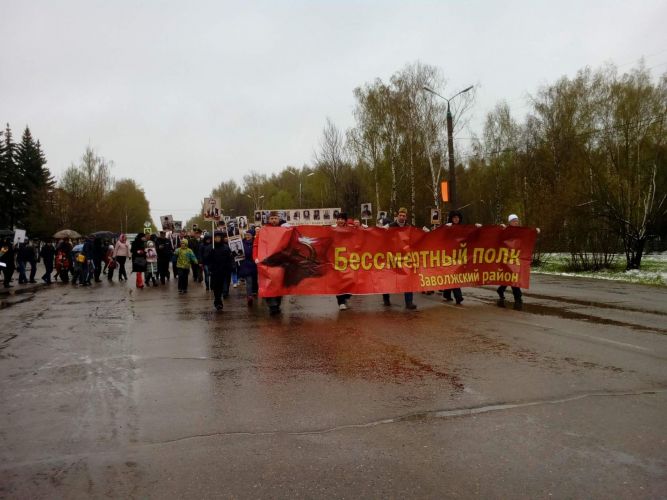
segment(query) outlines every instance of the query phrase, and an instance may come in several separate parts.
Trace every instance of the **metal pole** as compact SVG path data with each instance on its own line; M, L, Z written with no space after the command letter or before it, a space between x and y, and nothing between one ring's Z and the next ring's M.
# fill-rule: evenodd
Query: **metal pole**
M456 209L457 200L456 185L456 178L453 141L453 124L452 113L451 115L449 100L447 100L447 117L446 115L447 131L448 159L449 167L449 196L452 209Z

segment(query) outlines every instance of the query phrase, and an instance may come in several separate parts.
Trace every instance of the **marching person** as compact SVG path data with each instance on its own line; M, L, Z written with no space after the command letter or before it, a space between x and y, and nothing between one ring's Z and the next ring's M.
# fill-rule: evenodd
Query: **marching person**
M211 284L214 292L214 307L218 310L223 310L223 295L225 282L229 279L234 261L230 247L223 242L223 236L221 232L216 232L214 236L214 246L208 254L206 265L210 273Z
M128 279L127 272L125 267L126 261L130 254L130 248L127 242L127 238L125 234L120 234L119 238L115 245L114 250L113 257L117 262L119 266L118 276L120 281L127 281Z
M104 259L105 265L105 273L106 271L108 281L113 281L113 277L114 271L118 265L116 261L113 257L114 251L114 245L109 241L105 241L106 250Z
M169 238L167 238L165 232L161 231L156 241L156 248L158 259L157 264L158 270L158 274L161 284L165 284L165 280L170 281L170 272L169 267L172 257L174 249Z
M408 213L406 208L401 207L398 212L396 220L389 225L390 228L395 227L406 227L410 226L409 222L407 221ZM406 309L413 310L417 309L417 307L413 301L413 292L405 292L404 295L405 305ZM383 294L383 304L388 307L391 306L390 298L390 294Z
M65 238L56 246L56 258L55 262L56 278L60 276L61 283L68 283L70 270L73 270L72 251L72 244L69 238Z
M344 310L348 309L348 301L352 295L350 294L342 294L336 295L337 303L340 310ZM334 227L347 227L348 223L348 217L346 212L341 212L337 215Z
M6 238L0 248L0 262L3 264L2 269L4 276L3 282L4 288L9 288L13 286L10 283L15 270L15 253L12 240L10 238Z
M191 236L188 240L189 247L196 256L200 256L200 244L201 230L197 229L192 231ZM193 264L192 267L193 278L193 282L197 283L203 281L200 277L200 268L199 264Z
M82 284L85 286L91 286L91 277L94 271L94 265L93 261L94 253L93 242L93 238L89 236L84 240L83 245L82 252L85 257L85 262L83 263L81 271L82 271L81 278L83 280Z
M147 286L151 286L151 282L154 287L157 286L157 274L158 270L157 266L158 258L157 253L155 249L155 245L153 241L149 240L146 244L146 266L145 281Z
M456 304L459 305L463 302L463 298L461 288L455 288L451 289L445 289L443 292L443 298L445 301L452 302L452 293L453 293ZM455 225L462 224L463 220L463 216L461 212L457 210L453 210L448 213L447 221L446 225L449 226Z
M523 301L522 298L522 292L520 287L511 286L512 291L514 299L514 307L517 309L521 309ZM499 297L498 305L504 306L505 296L505 292L507 288L507 285L500 285L497 290ZM517 214L510 214L508 217L508 222L509 226L513 227L517 227L521 226L520 220ZM537 233L540 234L540 229L536 228ZM504 224L500 225L504 228L508 227Z
M44 264L45 268L45 273L41 278L44 283L48 284L52 284L51 275L53 271L55 254L56 252L51 240L50 237L42 247L40 251L40 256Z
M271 297L265 297L266 302L269 307L269 311L271 315L275 315L280 314L281 310L282 296L275 296ZM278 211L271 211L269 215L268 225L273 227L277 227L281 226L281 223Z
M101 282L100 276L102 272L102 265L107 248L102 238L95 237L93 241L93 257L92 261L94 265L94 280L97 284Z
M132 242L130 250L132 258L132 270L136 275L136 288L140 289L144 288L144 274L146 271L146 248L144 239L145 237L144 233L139 233Z
M172 260L174 260L176 265L178 280L178 290L179 294L183 294L187 293L188 283L188 277L192 264L197 264L197 259L195 255L189 247L187 238L180 238L180 246L174 253Z
M243 241L244 253L244 260L240 262L238 273L239 278L244 278L245 282L247 303L248 306L252 306L257 293L257 278L258 274L257 270L257 266L253 259L253 250L255 230L251 228L245 232Z
M208 266L209 258L210 254L213 249L211 236L207 234L203 239L203 243L200 247L198 258L200 264L200 268L203 273L206 291L210 291L210 270Z

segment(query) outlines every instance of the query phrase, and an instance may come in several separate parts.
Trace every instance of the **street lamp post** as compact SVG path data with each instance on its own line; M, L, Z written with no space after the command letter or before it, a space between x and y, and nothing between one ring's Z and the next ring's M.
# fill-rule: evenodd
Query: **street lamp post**
M301 174L297 174L296 172L291 170L287 170L287 172L292 174L296 176L298 178L299 182L299 208L302 208L302 178ZM315 174L315 172L311 172L305 175L305 177L309 177Z
M252 200L254 200L253 201L255 205L255 209L256 211L260 209L260 203L261 201L264 197L264 195L261 195L254 197L249 194L246 194L246 196Z
M447 113L446 117L447 129L448 162L449 166L449 199L453 208L455 209L457 201L455 163L454 158L453 135L453 121L450 109L450 101L456 97L471 90L474 86L470 86L451 97L447 98L439 94L427 86L423 86L423 90L433 94L443 99L447 102Z

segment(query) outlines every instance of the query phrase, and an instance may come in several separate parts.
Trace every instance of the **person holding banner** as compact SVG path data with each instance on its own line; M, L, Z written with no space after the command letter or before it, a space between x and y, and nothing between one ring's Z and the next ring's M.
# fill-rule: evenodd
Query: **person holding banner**
M461 288L454 288L452 289L445 289L443 292L443 299L448 302L452 302L452 292L457 305L459 305L463 302L463 298ZM449 226L461 224L463 221L463 216L461 212L457 210L453 210L448 213L447 221L446 225Z
M244 260L240 262L238 270L238 276L245 279L247 304L249 307L253 305L254 298L257 294L258 279L258 273L257 266L253 259L253 250L255 230L254 229L250 229L245 232L243 241L244 255Z
M211 276L211 284L214 294L214 307L218 310L223 310L223 291L225 283L228 282L232 267L235 263L229 246L223 243L223 233L217 231L214 236L214 243L213 247L208 255L207 265Z
M522 291L520 287L511 286L514 299L514 307L517 309L521 309L523 303L522 296ZM504 307L505 298L504 294L507 288L507 285L502 285L497 288L497 292L499 297L498 305ZM514 227L522 226L521 225L519 217L515 214L510 214L508 217L508 222L509 226ZM537 233L540 234L540 228L536 228ZM504 228L507 227L504 223L500 225Z
M280 309L282 301L282 296L276 296L274 297L265 297L271 315L275 315L280 314L281 310ZM268 225L275 227L281 226L279 214L277 211L270 211L269 216Z
M348 307L347 301L351 298L352 294L343 294L339 295L336 295L337 303L340 310L347 310L349 306ZM336 218L336 223L333 227L345 227L348 225L347 216L347 212L339 212Z
M406 227L410 226L409 222L407 221L408 213L406 208L400 207L398 213L396 220L389 225L390 228L395 227ZM405 292L404 295L405 305L406 309L413 310L417 309L417 307L413 301L413 292ZM390 294L383 294L383 304L388 307L391 306L390 298Z

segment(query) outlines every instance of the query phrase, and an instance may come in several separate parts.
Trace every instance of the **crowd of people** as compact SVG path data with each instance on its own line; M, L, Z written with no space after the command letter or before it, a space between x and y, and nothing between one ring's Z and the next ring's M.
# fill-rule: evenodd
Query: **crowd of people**
M0 266L4 274L3 284L6 289L12 286L13 276L18 270L18 284L36 283L37 262L42 261L46 272L39 278L48 285L56 281L84 287L101 282L104 274L108 281L113 281L116 270L118 282L128 281L128 261L135 276L135 288L165 286L174 276L179 294L187 294L191 273L193 282L204 286L207 291L213 291L214 307L220 311L232 288L244 282L248 307L252 306L257 298L258 288L258 269L253 257L254 239L260 228L252 226L241 233L238 228L224 226L212 235L204 234L201 230L174 232L145 235L141 232L129 243L126 234L120 234L117 239L106 239L93 235L74 241L67 237L57 241L50 239L42 243L28 240L16 246L7 238L0 247ZM409 226L407 209L401 207L393 221L379 220L378 227L402 227ZM464 299L460 287L441 291L444 300L461 305ZM335 226L367 227L341 213L337 214ZM280 314L282 297L264 297L272 315ZM463 224L463 213L455 210L448 213L446 225ZM267 222L271 226L288 226L277 211L271 211ZM229 245L229 236L242 237L243 255L233 251ZM339 310L346 310L349 306L350 294L336 295ZM413 292L404 292L405 307L410 310L416 309ZM520 306L522 302L521 288L511 287L516 306ZM508 225L520 226L519 217L512 213L508 218ZM505 299L506 286L499 286L497 290L501 306ZM383 305L391 306L390 294L383 294Z

